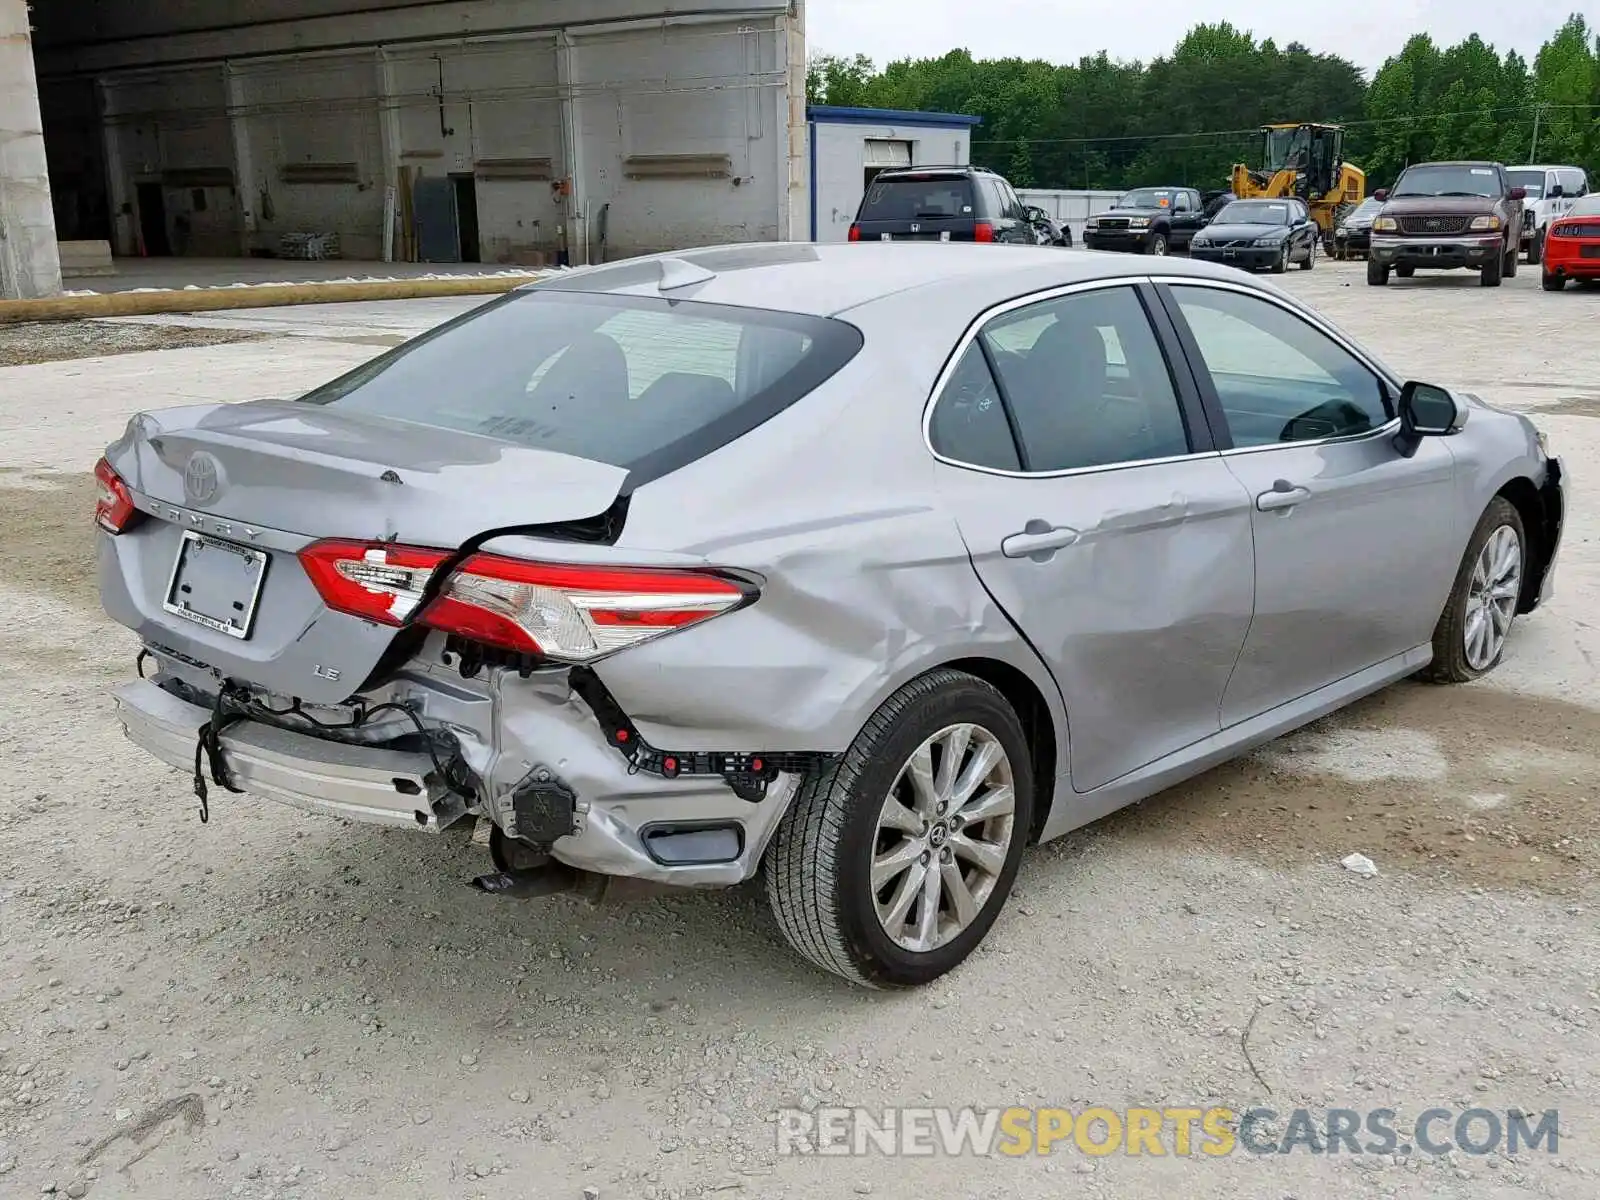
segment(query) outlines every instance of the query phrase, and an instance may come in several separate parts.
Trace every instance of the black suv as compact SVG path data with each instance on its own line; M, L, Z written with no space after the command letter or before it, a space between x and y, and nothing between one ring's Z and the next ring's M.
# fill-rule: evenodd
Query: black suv
M932 241L987 242L1037 245L1037 234L1024 206L1009 183L997 173L968 165L949 166L917 166L881 171L869 184L848 235L850 241Z
M1117 250L1160 255L1187 247L1194 236L1207 222L1207 206L1197 189L1176 187L1135 188L1121 196L1111 209L1088 218L1083 242L1087 249Z

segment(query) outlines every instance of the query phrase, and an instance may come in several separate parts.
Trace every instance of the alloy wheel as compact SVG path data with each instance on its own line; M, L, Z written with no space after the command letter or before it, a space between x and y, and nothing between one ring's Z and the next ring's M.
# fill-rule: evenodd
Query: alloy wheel
M1515 614L1520 592L1523 561L1521 541L1515 529L1508 525L1500 525L1487 539L1472 572L1467 598L1463 637L1466 660L1474 671L1487 670L1501 653Z
M1007 752L993 733L979 725L956 723L927 738L902 766L878 816L871 868L871 885L878 919L889 938L902 949L923 954L949 942L972 924L993 898L1016 830L1014 776Z

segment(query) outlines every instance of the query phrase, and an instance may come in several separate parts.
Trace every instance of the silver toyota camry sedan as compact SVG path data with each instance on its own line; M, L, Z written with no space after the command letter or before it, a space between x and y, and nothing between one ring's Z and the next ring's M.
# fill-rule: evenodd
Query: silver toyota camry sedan
M1068 832L1410 675L1467 682L1499 664L1515 619L1548 597L1563 520L1562 468L1530 421L1465 394L1406 379L1286 293L1226 268L1074 251L937 245L746 245L697 250L571 272L496 300L295 400L199 406L136 415L99 464L100 585L106 611L140 638L139 675L115 691L119 717L133 743L191 776L200 814L247 819L239 794L428 833L456 827L488 845L480 889L523 896L629 878L658 885L729 886L761 873L783 935L814 964L866 985L916 985L969 956L1000 915L1026 845Z

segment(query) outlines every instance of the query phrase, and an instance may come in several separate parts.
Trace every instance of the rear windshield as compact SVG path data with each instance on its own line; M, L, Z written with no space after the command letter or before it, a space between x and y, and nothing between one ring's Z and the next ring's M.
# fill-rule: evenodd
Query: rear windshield
M1501 193L1499 174L1493 167L1462 165L1429 165L1409 168L1402 173L1391 195L1395 198L1461 196L1498 197Z
M633 473L635 485L679 468L750 431L817 387L853 357L863 344L856 327L830 318L655 298L534 289L491 302L300 398L304 402L431 427L471 433L621 467Z
M971 218L975 212L971 178L963 177L923 178L903 177L874 180L864 197L858 218L864 220L927 220Z

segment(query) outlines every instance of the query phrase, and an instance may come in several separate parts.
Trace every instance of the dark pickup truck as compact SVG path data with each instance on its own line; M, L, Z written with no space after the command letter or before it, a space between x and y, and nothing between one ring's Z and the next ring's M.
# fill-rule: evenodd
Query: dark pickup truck
M1186 248L1206 222L1205 204L1198 189L1178 187L1148 187L1134 189L1120 197L1112 208L1089 218L1085 226L1084 246L1089 249L1123 251L1160 255Z
M1512 184L1502 163L1481 161L1419 163L1404 170L1392 190L1374 193L1384 205L1372 223L1367 282L1374 286L1387 285L1391 273L1409 279L1417 269L1465 269L1479 272L1481 285L1492 288L1516 274L1523 219L1524 189Z

